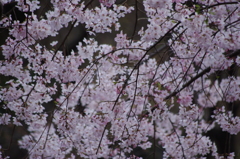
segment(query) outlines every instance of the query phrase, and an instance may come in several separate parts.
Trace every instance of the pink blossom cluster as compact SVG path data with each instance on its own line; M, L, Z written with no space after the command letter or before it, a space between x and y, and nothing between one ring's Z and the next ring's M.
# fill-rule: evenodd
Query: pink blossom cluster
M214 112L216 114L212 116L212 117L216 118L216 122L219 124L223 131L226 131L230 133L230 134L234 134L236 135L240 130L240 118L238 117L233 117L233 113L230 111L226 112L225 107L223 107L219 109Z
M218 158L234 158L235 152L230 152L224 156L219 154L217 145L205 134L219 125L221 130L236 136L240 131L240 118L231 111L226 103L233 103L240 100L240 79L237 74L226 73L225 77L218 78L218 73L231 70L232 66L239 67L240 31L239 26L240 4L237 0L197 0L193 1L179 0L146 0L142 2L136 1L142 7L148 23L137 31L139 38L134 40L122 29L120 19L133 12L139 13L139 9L135 5L124 3L116 5L114 0L99 0L100 4L96 5L78 0L50 0L52 8L41 17L37 16L35 11L40 8L40 1L18 0L17 5L18 10L31 12L23 23L12 19L11 15L4 16L0 22L0 26L9 30L9 35L1 47L0 76L7 80L1 80L0 95L1 108L5 113L0 112L0 125L13 125L20 126L27 125L28 133L18 141L20 148L28 150L28 158L74 158L78 155L84 158L136 158L133 154L134 148L139 147L145 150L159 146L163 148L163 158L204 158L208 155ZM59 34L59 30L70 25L76 26L82 23L92 37L79 42L76 46L76 50L67 55L55 47L59 41L51 41L51 50L41 42L48 38ZM117 31L114 41L116 45L101 44L93 38L99 33L108 33ZM213 108L212 122L208 122L205 116L208 109ZM80 102L84 112L75 111ZM219 102L225 102L226 106L219 106ZM4 5L10 1L1 1ZM163 47L168 47L168 51L164 51Z

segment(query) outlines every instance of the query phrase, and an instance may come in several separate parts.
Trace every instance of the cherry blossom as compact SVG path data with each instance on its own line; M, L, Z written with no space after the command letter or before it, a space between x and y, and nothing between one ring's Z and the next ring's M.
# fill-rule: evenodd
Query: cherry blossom
M155 158L156 147L160 147L163 153L162 158L206 158L210 156L217 158L235 158L236 152L228 151L221 155L219 147L208 133L215 130L227 132L229 136L239 135L240 121L239 113L235 112L240 98L239 58L240 40L239 18L240 12L240 2L232 0L149 0L130 2L122 2L114 0L85 1L75 0L49 0L49 8L40 13L42 5L40 1L18 0L15 7L25 15L25 21L20 21L11 14L4 13L0 20L0 27L8 30L8 34L1 45L0 76L1 80L0 93L1 110L0 115L0 125L8 126L12 125L26 129L27 133L17 142L20 148L27 150L27 158L97 158L142 158L133 152L137 148L152 151ZM81 24L89 36L78 42L70 52L66 53L63 48L71 30ZM134 26L131 31L131 36L125 28L131 28L125 25L124 20L129 16L134 17ZM97 40L99 36L107 36L110 32L113 37L112 42L107 44ZM58 36L63 28L70 28L63 39L50 39ZM5 149L0 145L0 152L1 158L9 158L4 155ZM2 6L11 2L7 0L2 0Z

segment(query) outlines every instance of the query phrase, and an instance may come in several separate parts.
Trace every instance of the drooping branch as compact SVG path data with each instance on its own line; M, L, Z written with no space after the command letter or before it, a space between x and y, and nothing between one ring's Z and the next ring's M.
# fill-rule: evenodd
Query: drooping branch
M182 88L171 93L171 94L164 98L164 100L166 100L176 95L185 88L187 87L200 77L201 77L205 74L209 72L210 72L211 68L209 67L205 69L200 73L191 79L186 83L182 86Z
M201 72L191 79L180 88L180 89L173 92L163 99L166 100L170 99L170 98L175 96L185 88L189 86L195 81L199 78L206 74L206 73L210 72L211 68L209 67L208 67ZM149 112L146 112L144 113L140 116L140 119L149 114ZM155 105L152 109L151 107L151 112L152 112L159 107L158 106L157 104L156 107Z
M239 55L240 53L240 49L239 49L235 51L234 51L229 54L226 55L226 57L231 58L233 58Z

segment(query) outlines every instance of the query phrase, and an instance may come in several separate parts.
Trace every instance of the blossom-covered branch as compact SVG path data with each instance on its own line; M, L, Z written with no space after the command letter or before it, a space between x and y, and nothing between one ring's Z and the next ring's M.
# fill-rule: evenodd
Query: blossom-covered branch
M128 158L145 157L134 153L138 147L144 150L154 157L165 158L206 158L210 156L214 158L233 158L239 151L231 149L221 153L221 146L232 146L230 142L226 145L219 145L209 133L216 131L225 132L230 136L238 136L240 130L239 125L240 119L237 104L240 99L239 55L240 43L240 31L239 26L240 2L232 0L138 0L133 1L103 0L49 0L47 9L42 10L43 6L42 1L20 0L13 1L1 0L2 7L0 22L1 29L5 31L1 36L0 79L0 125L7 130L13 124L15 132L19 126L27 132L18 141L19 148L27 150L26 158ZM63 49L70 38L70 34L75 34L74 29L79 25L83 26L89 36L79 41L67 54ZM0 151L3 159L8 157L7 151L3 144ZM161 147L161 155L157 156L157 147ZM23 14L21 18L15 14L16 10ZM64 35L60 35L63 28L68 28ZM14 138L12 134L10 141L5 141L11 144ZM109 43L102 42L109 37Z

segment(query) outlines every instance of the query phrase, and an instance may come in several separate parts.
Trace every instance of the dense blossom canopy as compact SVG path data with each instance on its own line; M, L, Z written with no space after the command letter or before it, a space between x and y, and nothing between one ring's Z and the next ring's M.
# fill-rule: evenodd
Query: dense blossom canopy
M1 27L9 30L9 34L1 48L0 72L2 80L0 90L1 109L0 116L0 125L26 126L28 133L18 141L20 148L28 150L28 157L33 159L40 158L74 158L78 156L85 158L134 158L133 150L137 147L144 149L161 147L163 152L163 158L205 158L210 155L216 158L234 158L235 153L219 154L217 146L206 133L217 127L231 135L237 135L240 130L240 117L233 112L234 103L240 99L240 78L235 70L239 67L240 63L239 51L240 47L240 3L236 0L135 0L130 3L111 0L99 0L99 4L91 5L96 0L53 0L49 2L52 7L41 16L36 15L40 7L40 2L35 0L17 0L16 7L25 14L25 21L20 21L9 14L2 15L0 23ZM67 54L56 45L62 41L51 41L51 48L45 46L42 41L51 36L56 36L61 28L69 26L75 27L79 24L83 25L90 36L77 44L76 49ZM138 38L134 38L124 32L120 21L134 12L136 18L133 22L135 26L142 25L141 29L133 29ZM114 40L115 44L100 44L93 38L99 34L117 32ZM147 24L143 26L137 16L139 12L144 13ZM7 4L11 0L2 0L2 5ZM76 106L84 108L81 112L76 110ZM223 77L219 77L221 72L225 72Z

